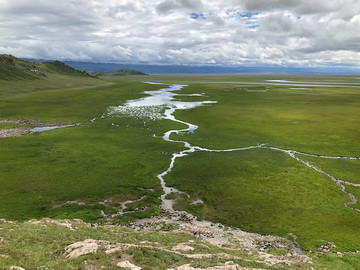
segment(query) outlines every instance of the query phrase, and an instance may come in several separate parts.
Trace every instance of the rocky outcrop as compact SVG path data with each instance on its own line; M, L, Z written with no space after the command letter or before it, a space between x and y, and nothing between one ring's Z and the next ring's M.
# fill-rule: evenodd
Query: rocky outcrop
M142 268L137 266L133 264L128 261L121 261L123 262L119 262L117 265L118 267L132 270L141 270Z
M16 58L11 55L6 54L2 54L1 56L0 54L0 61L6 64L14 66L16 65L15 59Z

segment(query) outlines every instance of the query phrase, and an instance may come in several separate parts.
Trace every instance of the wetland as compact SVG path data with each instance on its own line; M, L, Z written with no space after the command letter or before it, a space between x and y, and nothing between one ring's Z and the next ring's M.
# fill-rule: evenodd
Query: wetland
M355 237L360 220L358 202L359 137L360 83L353 76L339 76L333 85L326 76L234 76L169 76L152 75L152 76L115 79L106 79L107 86L76 89L11 96L0 99L0 117L5 120L34 119L43 123L82 124L67 128L50 130L19 137L1 138L1 217L12 220L25 220L44 217L59 218L80 218L89 222L124 224L139 218L157 215L162 209L187 211L201 220L209 220L253 232L277 235L287 238L305 251L314 250L326 242L334 242L339 251L355 251L360 249L360 241Z

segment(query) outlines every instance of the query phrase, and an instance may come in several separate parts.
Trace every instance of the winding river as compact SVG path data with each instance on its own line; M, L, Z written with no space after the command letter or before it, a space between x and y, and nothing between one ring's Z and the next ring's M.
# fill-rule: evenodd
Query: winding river
M351 193L347 192L344 184L358 186L357 184L344 181L337 178L298 157L297 155L304 155L321 158L336 159L360 159L360 157L328 156L306 153L269 146L262 144L239 148L227 149L209 149L198 146L192 146L189 142L185 141L172 140L170 135L188 132L194 132L198 127L197 125L179 120L173 115L176 110L190 109L208 104L216 103L216 101L205 101L195 102L177 101L175 96L193 96L193 94L186 95L182 94L180 95L175 92L188 85L170 84L164 84L170 86L168 87L153 91L146 91L147 97L135 100L130 100L124 106L111 107L109 110L109 115L120 113L138 114L152 118L152 119L161 118L184 124L187 128L176 130L168 130L162 137L165 141L177 143L183 143L185 150L173 154L168 168L157 175L163 190L161 198L162 202L162 208L173 212L173 207L174 201L166 197L171 193L175 193L184 194L190 197L189 195L173 187L168 187L164 178L168 174L170 173L176 162L176 159L197 151L216 152L221 152L244 151L257 148L265 148L276 151L281 151L297 161L316 171L325 175L341 188L341 191L349 196L350 201L344 204L346 206L360 213L360 209L349 206L357 203L357 198ZM162 84L160 83L146 82L152 84ZM161 112L166 108L164 113ZM197 201L192 202L197 204Z

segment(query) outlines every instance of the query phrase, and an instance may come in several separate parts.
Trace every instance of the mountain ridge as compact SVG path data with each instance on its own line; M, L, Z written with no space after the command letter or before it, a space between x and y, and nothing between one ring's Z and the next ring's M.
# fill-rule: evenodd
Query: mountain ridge
M124 69L119 69L106 72L102 71L97 71L91 72L92 75L97 76L126 76L143 75L149 75L147 74L137 70L126 68Z

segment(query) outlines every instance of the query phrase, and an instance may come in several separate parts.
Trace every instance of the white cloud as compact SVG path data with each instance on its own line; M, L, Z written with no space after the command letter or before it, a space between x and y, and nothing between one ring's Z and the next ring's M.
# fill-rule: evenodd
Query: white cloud
M10 53L20 57L68 60L102 61L106 62L190 64L257 65L272 64L306 66L339 65L360 67L360 17L357 13L360 9L360 1L356 0L276 0L226 0L222 1L208 0L150 0L146 1L134 0L65 0L59 1L37 0L0 0L1 5L0 14L0 53Z

